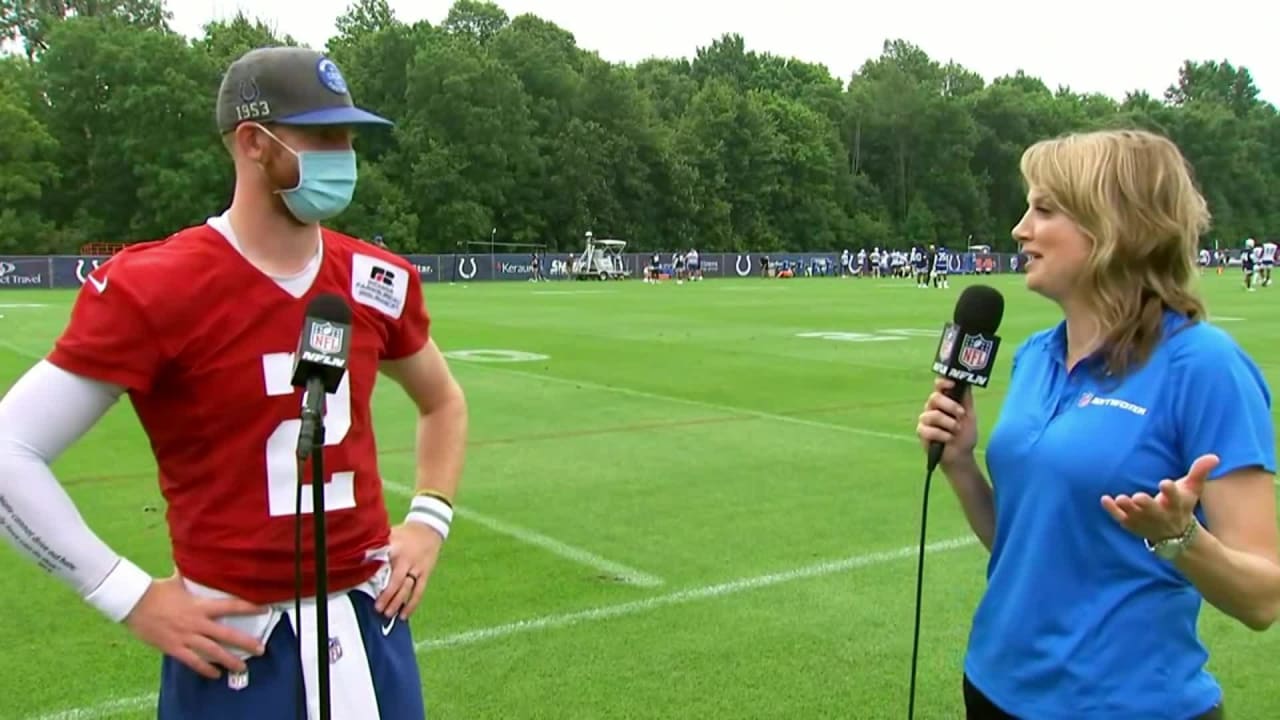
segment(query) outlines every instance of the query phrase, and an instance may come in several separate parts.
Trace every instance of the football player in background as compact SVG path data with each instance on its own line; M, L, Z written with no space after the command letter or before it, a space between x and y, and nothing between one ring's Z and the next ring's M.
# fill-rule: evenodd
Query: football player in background
M1249 292L1256 292L1256 264L1260 257L1260 250L1255 247L1255 242L1253 238L1247 238L1245 242L1245 247L1241 254L1241 264L1245 290Z
M699 252L694 248L690 248L686 255L687 272L690 281L701 281L703 278L700 261Z
M932 253L932 272L933 286L936 288L949 288L948 273L949 273L950 257L949 251L945 247L939 246L935 249L931 244L930 249Z
M1260 265L1261 271L1260 278L1262 287L1269 287L1272 282L1272 271L1275 264L1277 252L1277 244L1271 240L1267 240L1262 243Z
M340 295L353 310L351 347L346 377L325 404L326 508L328 520L329 656L333 718L424 718L421 678L407 621L418 607L452 521L452 505L463 463L467 417L465 398L428 331L429 323L416 270L397 255L320 226L348 207L357 178L351 127L391 123L354 106L341 73L329 58L303 47L253 49L229 66L216 102L217 125L236 168L234 195L229 210L161 241L132 245L87 276L66 328L49 355L24 375L0 402L0 520L11 543L73 588L93 606L163 653L157 715L160 720L299 717L298 678L304 676L308 713L317 714L315 605L308 596L295 614L295 497L304 471L294 457L301 393L291 383L292 356L309 301L322 292ZM126 394L149 438L165 500L176 573L160 579L111 550L86 524L50 470L50 464ZM379 372L397 381L417 408L417 494L395 527L390 526L378 465L370 401ZM315 587L311 519L304 519L303 589Z
M928 288L929 284L929 265L930 261L922 245L913 245L911 252L910 261L914 270L916 285L919 288Z

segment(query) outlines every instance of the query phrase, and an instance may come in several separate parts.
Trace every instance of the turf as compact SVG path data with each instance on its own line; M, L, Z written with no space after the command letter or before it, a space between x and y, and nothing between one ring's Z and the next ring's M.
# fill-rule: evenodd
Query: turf
M709 280L698 284L584 283L427 284L435 336L445 350L514 350L547 356L533 361L452 360L470 402L472 426L460 517L412 628L422 650L424 682L431 718L901 718L905 712L923 460L911 432L931 379L928 366L938 330L968 279L955 277L950 290L918 290L909 280ZM0 552L0 674L10 691L0 694L0 719L152 718L159 657L7 548ZM127 403L120 404L54 468L92 526L113 546L157 575L171 573L166 530L147 443ZM953 498L938 484L932 499L923 650L917 718L960 717L960 663L972 612L982 590L986 553L971 541ZM1207 606L1200 622L1233 717L1280 717L1273 677L1280 633L1253 634ZM0 292L0 388L6 388L50 346L65 324L74 295L62 291ZM1260 363L1273 386L1280 386L1280 322L1273 288L1246 295L1235 273L1203 281L1210 309ZM1023 290L1018 276L983 279L1004 291L1008 302L996 381L979 395L979 421L988 428L1003 395L1011 350L1028 334L1056 321L1055 307ZM383 477L402 487L412 479L412 409L389 382L374 395ZM388 504L400 516L405 498L389 488Z

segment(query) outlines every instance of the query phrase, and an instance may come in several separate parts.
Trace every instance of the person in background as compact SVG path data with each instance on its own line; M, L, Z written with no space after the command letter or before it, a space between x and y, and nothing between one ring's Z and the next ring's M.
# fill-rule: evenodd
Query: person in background
M1257 287L1256 283L1258 255L1253 237L1245 240L1245 247L1241 254L1241 265L1245 290L1248 292L1255 292Z
M1272 285L1272 274L1277 258L1277 243L1272 240L1265 240L1261 245L1260 260L1261 272L1260 274L1261 286L1268 287Z
M987 444L985 472L975 458L978 418L971 393L959 404L944 395L951 381L938 379L915 428L922 443L946 442L941 466L976 537L990 550L986 589L973 620L964 662L963 693L968 718L1059 720L1205 719L1223 717L1223 690L1206 668L1208 653L1195 630L1203 599L1254 631L1271 627L1280 611L1280 554L1274 496L1275 446L1270 390L1258 367L1227 333L1208 323L1195 287L1194 249L1210 218L1179 149L1167 139L1142 131L1124 130L1072 135L1036 143L1022 155L1021 170L1028 187L1028 210L1012 232L1026 258L1025 285L1061 307L1063 321L1026 339L1014 352L1007 397Z
M541 257L535 250L530 257L530 282L539 282L545 279L543 276L541 268Z

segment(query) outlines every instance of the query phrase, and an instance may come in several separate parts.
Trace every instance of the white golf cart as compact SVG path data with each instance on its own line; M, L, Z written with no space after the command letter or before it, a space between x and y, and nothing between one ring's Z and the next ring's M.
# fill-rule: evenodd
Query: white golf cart
M626 241L615 239L605 239L595 238L591 232L586 232L585 249L581 256L574 259L569 275L575 279L615 280L628 278L631 273L626 267L623 251L626 245Z

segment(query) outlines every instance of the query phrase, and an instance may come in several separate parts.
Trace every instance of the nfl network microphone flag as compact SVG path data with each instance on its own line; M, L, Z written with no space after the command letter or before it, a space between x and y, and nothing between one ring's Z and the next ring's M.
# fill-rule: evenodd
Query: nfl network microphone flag
M350 349L351 335L351 311L345 302L335 296L323 295L318 297L309 305L296 352L292 385L305 387L308 377L318 377L323 380L325 392L335 393L345 372Z
M951 322L945 325L933 366L934 372L947 378L979 387L986 387L989 382L1000 340L993 334L987 334L980 332L966 332L957 323Z

